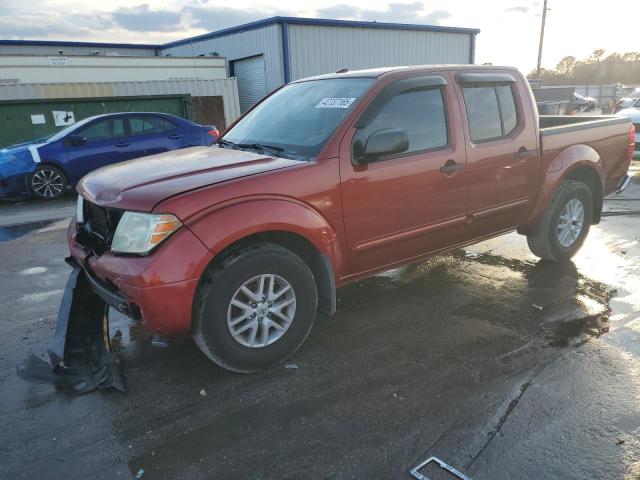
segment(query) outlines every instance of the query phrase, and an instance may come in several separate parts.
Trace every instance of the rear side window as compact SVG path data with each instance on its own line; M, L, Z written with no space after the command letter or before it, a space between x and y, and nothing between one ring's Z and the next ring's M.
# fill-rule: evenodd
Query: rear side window
M137 117L130 117L130 124L131 134L135 136L138 135L143 135L158 134L176 127L168 121L166 127L163 118L154 116L141 116Z
M178 127L177 126L175 123L174 123L164 118L163 119L163 123L165 132L166 131L172 130Z
M499 85L495 87L502 116L503 132L504 136L508 135L517 127L517 113L513 93L510 85Z
M363 139L380 130L398 128L405 129L409 138L409 149L401 154L446 147L448 143L446 120L441 88L413 90L401 93L391 98L373 120L364 128Z
M466 86L462 87L471 140L476 143L490 140L494 140L508 136L517 127L517 113L513 93L510 84L488 85Z

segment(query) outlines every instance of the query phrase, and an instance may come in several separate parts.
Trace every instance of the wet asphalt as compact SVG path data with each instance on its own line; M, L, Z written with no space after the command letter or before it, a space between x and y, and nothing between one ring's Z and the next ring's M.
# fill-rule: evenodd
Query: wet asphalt
M640 479L640 215L609 215L593 230L574 262L559 266L538 260L527 250L525 238L512 234L340 288L336 317L319 317L307 342L287 363L258 374L236 375L212 365L189 338L171 339L167 347L153 346L149 335L119 314L112 315L111 341L125 363L128 392L101 391L77 397L44 385L26 384L15 373L30 352L45 353L54 326L59 302L70 268L63 262L66 255L65 230L68 220L47 220L38 207L0 204L0 218L19 215L23 207L37 220L24 225L0 227L0 426L0 478L69 479L127 479L140 475L145 479L409 479L409 469L433 455L474 479ZM640 165L635 164L636 182L621 196L604 202L607 213L640 210ZM423 472L433 480L456 478L428 466ZM73 197L60 202L62 212L72 208Z

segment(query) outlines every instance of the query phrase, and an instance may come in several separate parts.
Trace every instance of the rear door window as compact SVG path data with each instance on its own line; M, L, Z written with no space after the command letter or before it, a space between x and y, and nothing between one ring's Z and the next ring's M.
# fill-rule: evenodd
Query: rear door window
M501 113L502 117L503 133L503 137L508 135L517 127L517 113L513 93L510 85L497 85L495 88Z
M164 131L168 131L173 130L179 126L165 118L163 118Z
M470 133L471 141L477 143L504 138L514 131L517 126L518 118L512 89L509 84L491 84L485 85L464 86L462 89Z
M145 135L149 135L162 133L167 130L165 123L161 117L151 116L138 116L134 117L130 117L130 127L132 136Z

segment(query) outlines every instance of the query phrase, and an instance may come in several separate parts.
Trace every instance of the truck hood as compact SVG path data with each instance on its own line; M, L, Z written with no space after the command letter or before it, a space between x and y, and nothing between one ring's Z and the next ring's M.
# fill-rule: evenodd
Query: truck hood
M181 193L226 181L273 170L299 165L300 161L268 156L252 152L214 147L192 147L125 162L99 169L85 176L79 183L77 189L80 194L89 201L102 206L141 211L152 211L155 206L163 200Z

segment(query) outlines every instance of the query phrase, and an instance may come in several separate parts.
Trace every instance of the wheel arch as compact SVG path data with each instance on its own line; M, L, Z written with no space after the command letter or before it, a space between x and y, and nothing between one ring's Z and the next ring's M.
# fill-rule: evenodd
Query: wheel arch
M65 168L64 167L64 166L57 162L49 160L43 160L37 164L32 173L36 171L39 167L44 166L49 166L54 167L59 170L60 170L63 175L64 175L67 182L68 183L70 179L69 174Z
M539 192L533 207L527 218L517 229L518 233L527 234L531 232L542 218L547 207L559 185L566 180L580 181L586 184L592 192L594 199L593 211L594 213L593 224L599 223L601 217L604 187L603 181L604 171L603 161L596 150L587 145L574 145L566 149L548 163L541 177Z
M600 223L603 205L603 198L604 186L601 178L593 166L586 164L581 164L570 170L562 179L562 181L569 180L578 181L587 185L591 191L593 196L593 215L592 224L596 224Z
M294 199L271 197L241 199L229 205L214 209L192 220L184 223L214 255L205 272L219 264L245 246L260 243L272 243L287 249L299 256L309 267L313 274L318 290L318 311L332 316L336 309L336 283L339 273L344 269L342 251L338 237L328 221L317 211L309 205Z

